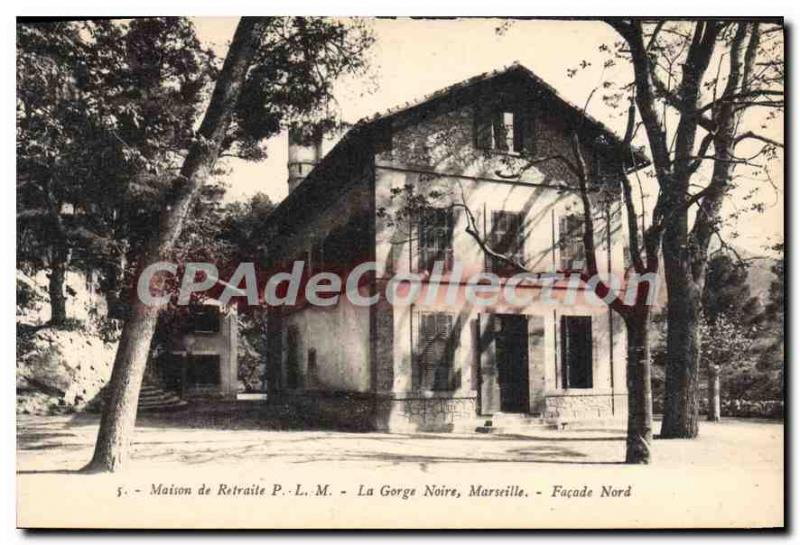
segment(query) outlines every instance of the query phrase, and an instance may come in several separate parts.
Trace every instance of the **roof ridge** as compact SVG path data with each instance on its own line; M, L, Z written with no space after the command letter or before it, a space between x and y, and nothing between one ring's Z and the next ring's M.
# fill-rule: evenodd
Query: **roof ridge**
M490 71L484 72L431 92L416 99L360 119L350 129L361 128L380 120L403 112L445 95L458 89L465 88L480 82L492 79L513 70L521 70L539 85L567 106L584 117L598 129L609 136L618 144L623 144L624 140L604 123L588 113L585 109L580 107L563 97L555 87L539 76L532 70L518 60L514 60L510 63ZM641 155L641 150L631 147Z
M533 75L533 72L517 60L513 60L510 64L504 65L496 69L478 74L423 95L415 99L407 101L402 104L383 110L361 118L353 126L358 126L364 124L371 123L378 120L414 107L444 95L456 89L468 86L478 82L498 76L513 69L521 68Z

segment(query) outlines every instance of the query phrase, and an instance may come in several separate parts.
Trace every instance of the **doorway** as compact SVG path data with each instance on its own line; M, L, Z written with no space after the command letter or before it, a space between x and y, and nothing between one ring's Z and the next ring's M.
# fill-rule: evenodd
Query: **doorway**
M528 341L528 324L527 317L523 315L495 315L495 357L500 397L500 411L511 413L529 413Z
M211 355L190 354L186 359L184 392L191 395L218 394L220 387L220 356L215 354Z

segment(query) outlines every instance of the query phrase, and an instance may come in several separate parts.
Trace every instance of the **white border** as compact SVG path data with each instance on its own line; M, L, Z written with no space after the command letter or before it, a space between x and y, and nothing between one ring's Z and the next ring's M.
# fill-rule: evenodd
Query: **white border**
M3 4L2 63L4 75L2 79L2 165L6 180L0 187L2 248L7 264L0 269L0 281L5 288L0 295L0 307L3 311L0 329L6 373L3 379L3 414L0 418L3 442L2 455L2 493L0 515L2 543L14 543L33 537L40 542L49 542L57 539L125 542L143 537L129 534L69 535L48 534L35 536L15 530L15 376L15 342L11 311L14 300L12 268L15 252L13 233L15 196L12 182L15 178L14 148L15 134L14 104L15 100L14 79L11 75L15 62L15 16L78 15L169 15L179 13L194 15L272 14L379 15L461 15L484 16L489 15L586 16L590 15L619 16L645 15L678 16L785 16L790 35L788 61L797 58L797 37L791 34L799 19L797 2L766 0L755 2L676 0L656 4L629 0L602 3L571 0L538 3L497 0L479 2L475 0L444 1L416 0L386 3L345 0L313 1L303 0L276 0L260 3L237 0L198 0L168 3L161 0L144 0L113 2L69 2L50 0ZM473 534L464 535L405 535L402 539L426 542L434 540L496 540L500 535ZM674 539L686 544L729 539L729 535L656 535L657 539ZM229 539L229 535L186 535L162 534L155 540L176 539L220 543ZM279 541L292 539L309 540L309 536L291 536L276 534L265 536L246 534L241 537ZM365 539L384 539L388 536L339 535L325 537L338 540ZM606 540L642 540L643 535L605 535ZM786 497L792 510L787 519L797 524L798 502ZM502 535L509 539L530 540L555 539L544 535L516 536ZM790 192L792 210L800 210L800 190ZM799 275L795 250L791 255L792 284ZM788 215L790 240L796 237L797 220ZM790 66L790 89L797 89L797 70ZM800 324L795 320L788 338L799 338ZM791 402L790 423L797 418L797 402ZM744 537L749 540L770 539L769 535L755 534ZM565 536L567 542L582 542L587 536ZM790 109L792 117L788 124L796 125L798 113L796 109ZM791 370L792 385L796 387L798 370ZM797 467L791 472L796 482ZM785 187L791 187L790 176ZM68 491L53 491L60 495ZM790 364L798 361L790 358Z

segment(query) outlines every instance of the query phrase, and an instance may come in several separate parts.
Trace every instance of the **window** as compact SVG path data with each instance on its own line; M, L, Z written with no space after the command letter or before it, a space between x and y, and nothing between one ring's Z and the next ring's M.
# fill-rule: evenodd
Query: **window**
M517 262L524 263L525 259L524 250L524 213L501 211L492 211L492 228L489 235L489 246L494 251L508 257ZM491 271L501 275L512 275L518 272L515 268L503 260L490 257L489 266Z
M583 218L576 214L561 216L559 224L560 271L580 271L584 269L585 255L585 250L583 240L584 229Z
M454 320L452 314L437 312L422 312L417 314L418 322L418 346L412 377L414 388L418 390L451 391L455 389L456 377L454 371L454 355L457 344L458 328L454 326Z
M592 388L593 383L592 370L593 353L592 334L592 324L591 317L585 316L561 316L561 356L562 384L564 388Z
M534 118L532 114L513 107L499 107L491 109L478 105L476 117L476 146L480 149L519 153L526 152L533 155L534 149L535 135L532 122Z
M220 359L218 355L192 355L187 358L186 365L186 388L190 391L199 391L214 390L220 385Z
M514 112L509 112L501 111L494 114L492 120L492 145L493 149L504 150L521 151L514 146Z
M220 308L214 305L202 305L193 309L191 315L191 331L194 333L218 333L220 330Z
M435 262L444 261L444 270L451 270L453 259L452 239L454 222L452 209L433 209L424 212L419 223L418 241L419 253L419 271L431 271Z

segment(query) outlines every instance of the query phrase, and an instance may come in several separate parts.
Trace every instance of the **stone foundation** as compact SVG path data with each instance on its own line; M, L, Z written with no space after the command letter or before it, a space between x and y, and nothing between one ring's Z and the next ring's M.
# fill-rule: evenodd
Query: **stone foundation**
M419 396L415 394L387 394L306 391L302 392L283 392L269 395L271 405L283 406L288 424L309 429L317 428L353 431L382 431L402 433L423 432L471 431L475 429L476 415L476 396L472 395L457 397L437 395L433 396Z
M471 431L475 430L476 414L476 396L471 395L461 397L439 396L423 397L397 396L387 399L382 399L379 403L382 427L384 431L399 432L434 432Z
M604 421L625 419L627 415L627 394L595 393L559 393L546 395L544 417L548 423L557 424L576 424L593 423Z
M453 396L449 394L387 393L383 394L344 392L301 391L270 394L269 403L283 407L288 425L305 429L331 429L347 431L380 431L398 433L433 432L472 432L483 419L477 415L477 394L473 392ZM593 393L553 393L545 395L544 423L557 426L578 426L621 421L627 417L627 394Z

